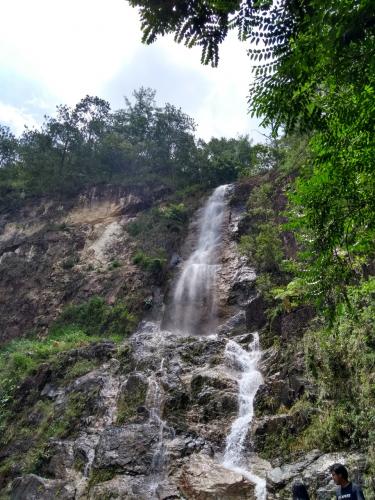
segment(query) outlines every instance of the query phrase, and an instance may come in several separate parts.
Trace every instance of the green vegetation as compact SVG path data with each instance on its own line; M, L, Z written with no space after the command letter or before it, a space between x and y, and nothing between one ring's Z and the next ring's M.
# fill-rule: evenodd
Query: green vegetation
M67 270L71 269L78 263L78 259L73 257L67 257L62 263L62 265L63 269Z
M145 401L147 390L147 384L138 383L135 388L131 391L127 391L121 395L118 402L118 406L117 423L121 425L127 422L133 418L137 416L137 408L145 403Z
M295 353L304 352L306 375L316 388L312 398L306 394L289 409L281 408L282 413L307 415L300 431L293 434L286 432L282 435L269 433L266 438L262 453L267 457L280 455L286 458L298 452L319 448L326 452L341 449L364 450L370 457L374 456L373 444L374 440L373 432L375 420L375 332L374 328L375 306L375 281L371 274L372 252L368 253L362 263L364 270L358 270L352 279L346 273L344 282L338 281L342 275L337 273L332 277L340 283L340 287L327 289L321 294L313 293L311 280L316 268L309 264L311 244L303 238L304 226L296 224L294 200L295 187L290 173L298 172L300 155L295 155L296 142L283 139L279 142L281 162L278 167L255 179L257 183L252 189L247 204L244 233L239 242L239 248L260 271L257 281L257 288L267 303L268 324L262 336L265 346L273 345L279 349L283 360L294 359ZM280 320L307 306L314 306L317 312L310 325L301 324L295 334L296 338L288 339L288 344L280 347ZM333 308L318 308L322 303L327 305L332 298ZM288 190L293 192L288 204L285 194ZM309 155L303 153L306 162ZM345 296L341 293L345 286Z
M278 228L271 223L261 224L257 227L257 235L242 235L240 242L240 250L243 254L247 255L252 262L256 265L259 270L267 272L277 271L279 269L283 255L281 245Z
M91 474L89 483L90 487L92 487L99 483L109 481L115 477L115 475L123 471L121 469L119 470L114 467L110 467L108 468L97 469L95 468L93 469Z
M166 259L163 257L151 257L147 255L142 251L138 251L134 256L133 261L134 264L139 265L143 269L153 275L157 275L162 272L164 264L166 263Z
M14 464L24 472L37 472L48 461L49 439L54 438L67 438L79 430L81 419L98 412L97 401L100 390L100 385L77 387L70 385L72 381L98 367L103 362L100 357L93 356L89 346L106 339L118 344L118 349L113 351L123 371L129 370L130 356L130 347L123 342L134 326L135 317L129 314L125 306L121 304L109 306L100 298L94 297L87 303L69 306L63 311L46 336L33 335L26 338L13 340L0 349L0 411L1 447L15 446L10 459L2 461L0 468L3 478L12 477ZM45 380L67 391L67 399L63 405L56 405L54 401L41 394L44 384L39 388L40 380Z
M84 375L89 372L93 370L97 367L97 360L87 359L79 360L66 370L64 378L66 382L69 382Z
M196 184L205 189L234 180L241 169L252 170L252 147L247 137L235 139L212 139L207 143L194 137L195 125L193 120L179 109L169 104L162 107L156 106L154 90L142 88L133 93L134 101L126 100L126 107L112 112L107 102L97 97L87 96L72 108L64 105L58 106L56 118L47 117L41 129L27 130L17 139L6 127L0 126L0 209L5 210L22 203L27 198L39 195L60 196L64 197L77 193L85 187L101 183L131 186L149 187L156 184L172 191L187 189ZM164 214L165 218L177 222L183 211L179 205ZM68 269L75 264L69 260L66 264Z
M63 360L62 355L72 349L87 346L104 338L117 342L123 341L135 327L135 317L129 313L124 305L120 304L109 306L100 298L93 298L88 303L68 306L61 314L46 337L31 336L27 338L13 340L0 349L0 428L4 429L8 418L11 414L12 403L16 391L20 384L29 376L34 375L41 365L48 364L58 367ZM94 362L86 360L77 360L76 364L64 366L63 371L67 380L71 380L75 376L85 373L95 366Z
M133 262L157 280L166 272L167 258L180 246L194 202L207 189L239 178L250 190L239 249L260 272L256 283L268 307L268 324L263 338L266 345L281 346L280 324L305 307L315 311L315 319L296 332L297 338L288 339L287 349L280 349L284 361L303 347L307 374L316 389L314 402L305 395L288 412L316 410L301 431L292 436L266 436L265 453L285 455L318 447L328 451L347 448L364 450L373 461L369 466L375 469L374 430L375 383L374 296L375 177L374 172L375 75L374 12L371 0L315 0L279 2L196 0L178 3L130 0L130 4L140 7L145 42L152 43L158 35L173 33L178 42L202 47L202 63L218 64L218 51L230 28L237 28L240 39L251 42L250 57L257 64L249 102L251 112L271 128L273 140L269 144L252 146L246 137L235 139L213 139L207 143L194 139L194 120L172 105L156 106L154 91L144 88L134 93L134 102L127 100L125 108L112 113L107 102L89 95L72 108L60 105L56 118L47 118L41 130L28 130L18 139L6 128L0 127L0 207L8 209L26 198L43 194L65 195L97 182L148 187L156 183L168 192L159 206L151 208L128 225L128 233L136 240ZM125 305L108 306L100 299L93 299L87 304L70 307L64 312L47 339L16 340L1 351L0 382L3 396L2 407L7 409L16 385L45 361L51 362L61 351L110 335L125 337L133 329L134 319ZM74 422L77 408L81 411L79 398L73 402L64 422ZM49 419L50 407L40 408L42 427ZM75 266L74 255L62 263L67 271ZM128 408L121 408L120 419L129 418ZM76 374L88 367L76 366ZM59 436L67 427L55 430ZM276 137L281 129L286 137Z
M219 47L227 35L229 28L236 28L240 39L257 43L250 48L251 59L255 62L255 81L251 88L249 104L252 113L263 119L263 124L271 127L275 137L281 128L289 135L293 132L307 141L308 151L296 184L289 218L303 241L306 284L312 298L333 316L342 301L348 301L346 288L366 277L366 265L374 256L373 242L375 233L374 136L375 110L374 99L375 69L374 36L375 18L371 1L311 0L304 2L224 2L195 0L177 9L171 3L156 7L150 0L130 0L130 4L140 8L145 42L152 43L158 36L173 32L176 41L183 42L190 47L196 45L202 47L202 63L218 65Z
M53 327L52 332L58 331L61 327L64 329L70 326L76 327L83 330L86 335L99 337L104 335L108 337L118 336L119 338L123 338L130 334L134 329L137 320L135 316L128 312L126 305L122 304L117 304L109 307L101 297L94 297L86 303L78 305L71 305L65 308Z
M127 230L136 243L136 249L133 256L133 263L140 267L148 276L151 281L159 284L164 283L168 275L168 262L172 255L179 252L182 243L187 233L189 220L197 207L201 204L201 200L204 193L202 186L193 185L185 189L174 192L163 202L159 205L141 213L136 219L128 224Z
M109 270L113 270L118 268L121 267L121 263L117 260L112 260L109 265L108 268Z
M350 306L344 303L331 326L328 326L320 321L304 338L307 368L312 377L318 381L320 407L321 411L303 437L304 442L313 448L318 442L327 449L343 446L361 449L375 442L375 370L375 332L374 328L375 306L375 279L371 278L359 287L349 287L348 292Z
M86 345L91 342L100 340L98 338L90 337L84 332L78 328L73 326L57 329L45 339L35 337L15 340L2 347L0 353L0 391L1 395L0 406L0 428L4 428L6 420L8 416L15 391L21 382L28 376L35 372L41 364L49 362L57 362L59 354L74 348Z

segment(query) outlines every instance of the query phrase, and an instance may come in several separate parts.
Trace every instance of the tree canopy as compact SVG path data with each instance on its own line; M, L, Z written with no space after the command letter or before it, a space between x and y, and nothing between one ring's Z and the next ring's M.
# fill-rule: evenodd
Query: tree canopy
M158 183L177 189L194 184L209 188L219 184L233 181L244 167L250 170L255 163L252 158L252 146L247 136L236 139L211 139L208 143L195 138L195 121L180 109L168 103L163 107L156 105L154 89L141 88L135 91L132 99L126 99L124 108L112 111L108 102L98 97L86 96L73 107L59 105L55 116L46 118L40 129L26 129L18 139L5 127L0 127L0 186L1 202L5 207L13 200L35 195L60 193L65 194L74 193L86 186L104 182L130 185Z

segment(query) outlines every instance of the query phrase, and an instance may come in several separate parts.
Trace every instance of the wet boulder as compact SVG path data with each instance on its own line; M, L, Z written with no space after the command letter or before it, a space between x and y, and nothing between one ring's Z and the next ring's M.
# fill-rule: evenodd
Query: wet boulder
M235 335L242 334L246 332L246 326L245 313L244 311L240 311L230 317L218 328L219 335L232 337Z
M193 402L197 403L201 409L202 421L207 422L217 419L222 419L226 417L235 415L238 409L237 392L237 385L233 380L214 370L208 370L193 376L191 383L191 395Z
M192 456L188 463L183 467L179 483L179 487L185 498L193 500L255 500L254 485L240 474L229 470L225 468L206 455L202 454Z

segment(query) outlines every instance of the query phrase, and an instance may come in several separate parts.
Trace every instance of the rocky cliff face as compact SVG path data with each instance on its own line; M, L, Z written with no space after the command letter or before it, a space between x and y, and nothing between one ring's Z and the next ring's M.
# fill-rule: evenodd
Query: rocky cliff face
M158 190L116 188L108 186L90 190L73 199L57 200L36 200L19 209L0 215L0 313L1 323L0 342L17 337L33 329L46 328L67 302L82 301L93 295L103 296L110 304L119 299L144 292L142 276L131 262L133 244L126 231L126 224L140 212L162 198L165 192Z
M275 455L268 460L260 458L267 436L294 432L305 425L308 415L287 411L307 389L308 383L304 376L303 355L291 360L273 346L263 351L260 366L264 380L255 397L255 414L243 443L242 466L254 476L265 478L268 493L261 492L250 475L223 466L227 438L240 407L238 395L243 368L230 362L226 353L228 342L232 341L247 353L251 350L255 332L259 332L261 345L265 320L264 304L255 287L256 273L238 253L236 242L243 210L240 202L225 209L216 291L218 327L215 335L203 337L178 335L160 327L164 312L162 305L156 318L143 320L132 336L119 347L106 341L64 353L55 365L44 364L16 390L15 399L20 421L35 432L28 435L19 428L0 455L1 460L10 464L3 475L2 498L21 499L104 499L115 498L140 500L181 498L202 500L259 499L290 499L292 482L301 478L310 487L314 498L329 500L332 496L333 487L328 469L336 461L348 462L359 480L366 465L364 457L357 453L325 455L316 450L287 465ZM9 218L3 222L2 250L2 317L8 322L3 334L3 340L18 334L24 328L34 325L48 325L63 303L73 297L83 297L94 289L111 301L123 292L124 287L135 292L143 287L140 276L131 263L125 223L152 200L144 196L121 193L117 197L81 198L68 207L51 206L17 215L17 224ZM309 319L310 311L300 311L284 318L280 328L280 337L287 345ZM32 452L37 432L50 432L43 450L28 468L11 458ZM108 270L112 259L121 260L122 266L113 270ZM70 366L82 366L79 374L77 368L68 376ZM52 432L48 428L63 424L62 428ZM74 259L72 267L63 264L70 258ZM194 249L194 229L189 246ZM17 289L23 291L12 304ZM30 269L38 269L38 274L30 274Z

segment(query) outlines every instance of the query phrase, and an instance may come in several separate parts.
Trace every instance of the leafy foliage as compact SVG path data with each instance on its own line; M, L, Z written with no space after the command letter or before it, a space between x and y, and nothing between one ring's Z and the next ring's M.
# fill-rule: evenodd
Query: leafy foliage
M362 448L374 441L375 405L375 335L373 321L375 313L374 301L375 295L375 281L374 277L358 286L348 288L349 299L357 313L354 317L351 309L343 305L332 326L319 325L306 336L305 343L307 366L311 375L317 382L319 390L319 405L321 412L303 438L312 447L324 443L327 449L343 446Z
M135 316L129 312L124 304L117 304L113 306L108 306L102 298L98 297L94 297L86 303L78 305L70 305L62 312L55 324L54 330L63 327L72 326L81 329L87 336L113 335L126 336L133 331L136 321Z
M40 130L26 130L18 140L4 127L0 127L0 185L1 205L8 208L10 204L22 203L23 198L42 194L67 196L76 193L84 187L104 182L118 184L147 186L158 183L177 191L198 183L202 188L211 188L221 183L232 182L243 168L252 169L252 147L247 136L236 139L211 139L208 143L194 138L195 124L190 117L174 106L167 104L163 107L156 106L154 90L142 88L134 93L134 100L125 99L125 108L111 112L108 102L97 97L87 96L72 108L65 105L58 106L56 117L48 117Z
M0 125L0 168L3 168L15 161L18 144L18 142L16 138L11 132L9 128L4 126Z
M256 265L259 270L267 272L274 271L278 271L283 255L278 228L271 224L262 224L258 226L258 235L246 235L242 236L239 245L240 251L251 259Z
M140 266L144 270L149 272L151 275L156 276L160 275L167 260L163 257L151 257L139 250L133 257L133 263Z
M285 355L285 348L280 350L280 356L290 360L304 349L308 380L312 383L313 393L307 393L288 410L292 414L301 411L309 416L304 429L294 435L281 436L271 433L267 436L263 451L268 457L283 456L285 460L292 454L316 448L326 451L349 448L363 450L373 456L375 346L374 341L374 304L373 249L370 244L372 231L370 222L373 214L369 193L372 189L372 181L368 179L366 186L361 186L361 177L349 167L345 178L335 178L336 165L350 160L342 150L333 164L331 155L326 159L329 172L323 186L315 174L321 174L321 156L316 156L316 147L323 138L335 142L335 138L320 132L312 138L304 137L302 149L295 136L291 140L285 139L279 142L281 162L276 170L256 177L247 204L248 221L240 242L240 249L250 257L261 273L257 279L257 288L267 303L268 324L261 338L265 346L280 346L280 320L273 323L276 318L283 319L307 306L315 305L317 315L307 331L294 332L299 339L288 339L289 355ZM279 230L284 254L278 266L265 270L264 259L272 255L272 244L262 248L255 240L265 225ZM352 162L358 162L370 141L361 142L361 134L356 136L344 134L346 140L355 143L357 137L361 151L353 154ZM289 205L280 209L280 196L292 188ZM346 233L339 228L351 218L356 221ZM296 251L290 252L296 243L292 236L300 236ZM353 119L360 111L360 106L353 110ZM319 224L321 217L326 217L327 223ZM368 164L361 167L364 177ZM296 186L292 180L299 173ZM306 203L314 199L315 205ZM315 171L311 173L313 161Z
M258 44L262 39L265 48L254 51L253 56L255 60L269 59L273 56L276 50L280 53L285 52L287 39L292 35L296 17L300 17L300 12L303 8L299 2L279 2L244 0L211 0L207 1L199 0L178 3L158 2L150 0L128 0L131 5L140 7L143 35L143 41L149 44L155 41L158 35L164 35L168 33L174 33L176 42L182 42L189 47L198 46L202 48L201 62L205 64L211 63L214 67L218 64L219 56L219 46L225 39L230 29L237 28L240 40L250 39Z
M281 231L279 225L278 214L274 207L274 201L273 196L279 196L275 186L268 182L263 177L263 181L260 185L256 185L252 190L246 204L247 211L246 216L249 225L245 234L242 234L239 243L239 251L248 258L252 264L256 266L258 270L263 273L271 273L278 274L280 270L282 261L284 257L284 252L281 237ZM262 147L265 150L267 146Z

